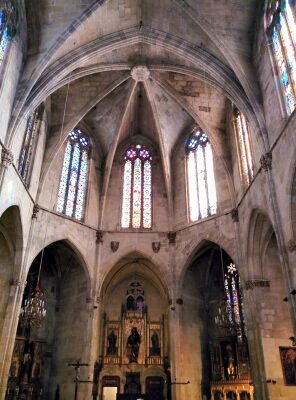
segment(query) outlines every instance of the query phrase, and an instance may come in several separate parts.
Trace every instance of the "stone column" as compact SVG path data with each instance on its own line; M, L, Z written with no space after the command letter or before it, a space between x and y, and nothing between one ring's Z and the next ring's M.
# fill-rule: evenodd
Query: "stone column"
M2 189L5 175L5 173L9 166L13 164L13 155L11 151L2 146L1 154L0 171L0 194L2 193Z
M14 346L15 339L22 299L25 286L25 281L14 281L11 286L7 308L1 337L0 346L1 361L0 364L0 400L4 400L6 391L7 381L9 374L10 364Z

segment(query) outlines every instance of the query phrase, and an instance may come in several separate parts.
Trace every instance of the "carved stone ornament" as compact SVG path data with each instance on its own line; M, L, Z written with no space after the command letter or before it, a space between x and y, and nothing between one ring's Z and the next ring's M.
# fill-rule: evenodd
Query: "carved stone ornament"
M175 244L176 242L176 232L169 232L167 235L169 242L169 244Z
M296 249L296 241L293 239L289 240L289 241L287 245L287 249L288 247L289 252L294 252Z
M1 156L1 165L5 167L7 167L13 163L13 155L11 151L2 147Z
M238 209L236 208L232 210L231 211L231 215L233 222L239 222L239 216Z
M270 152L266 152L268 153L263 154L260 159L261 168L265 171L271 170L272 168L272 153Z
M158 253L161 247L161 243L159 242L152 242L152 248L154 252L154 253Z
M32 219L37 219L37 214L39 213L40 209L39 205L35 204L34 204L33 208Z
M96 233L96 242L97 244L102 243L103 243L103 238L104 232L100 230L97 230Z
M119 246L119 242L117 241L111 241L110 246L112 251L115 252L118 250Z
M147 81L150 75L150 72L146 66L142 65L138 66L136 66L132 68L131 73L131 77L137 82L142 82Z

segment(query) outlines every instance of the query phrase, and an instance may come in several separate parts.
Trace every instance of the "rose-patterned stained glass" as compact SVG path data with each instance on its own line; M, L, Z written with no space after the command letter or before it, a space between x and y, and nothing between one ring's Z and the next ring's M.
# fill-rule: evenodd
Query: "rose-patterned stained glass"
M235 130L239 159L240 172L242 181L245 186L249 185L253 177L253 165L250 145L249 136L249 132L247 122L243 114L239 110L235 109L234 112L234 118Z
M85 202L87 186L87 180L89 164L89 159L90 143L89 139L81 130L76 128L69 133L66 145L62 170L58 194L57 207L57 211L81 221L84 217Z
M187 141L186 145L187 161L187 182L189 202L189 213L190 219L192 222L216 213L217 206L216 187L214 175L213 156L211 145L206 134L200 129L196 129L191 135Z
M18 166L18 171L26 185L29 185L35 153L38 139L40 130L40 118L42 111L42 107L39 107L28 117L26 127L23 143L20 154Z
M143 145L137 145L133 145L126 151L125 160L123 183L122 211L121 222L122 228L152 228L152 167L151 162L152 158L148 149Z
M274 55L278 71L287 113L289 115L293 112L296 106L296 38L295 5L292 7L289 0L272 0L269 5L267 17L268 23L268 31L272 41Z
M225 294L226 308L230 324L235 324L238 338L240 341L246 334L244 324L244 314L242 297L240 289L240 280L235 264L231 263L227 267L224 275L224 288Z

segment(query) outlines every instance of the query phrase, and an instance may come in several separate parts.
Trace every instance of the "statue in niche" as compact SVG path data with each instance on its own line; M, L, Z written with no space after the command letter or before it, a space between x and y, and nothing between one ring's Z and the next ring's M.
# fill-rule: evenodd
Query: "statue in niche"
M235 362L233 353L233 349L230 343L226 346L227 364L227 376L230 377L234 377L235 375Z
M160 352L159 337L156 331L154 330L151 336L151 356L160 356Z
M144 311L144 300L142 296L139 296L136 301L136 310L142 312Z
M133 327L127 341L127 356L129 360L129 363L138 363L139 350L141 341L141 337L139 333L138 332L136 327Z
M116 355L117 353L116 342L117 344L117 338L116 333L115 335L113 328L107 337L108 341L107 355Z

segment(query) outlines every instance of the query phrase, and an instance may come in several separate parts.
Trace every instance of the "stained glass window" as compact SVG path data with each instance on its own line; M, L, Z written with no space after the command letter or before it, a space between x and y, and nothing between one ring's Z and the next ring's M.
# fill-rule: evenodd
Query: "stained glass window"
M193 221L215 214L217 209L217 205L216 188L214 175L213 158L212 148L207 136L202 130L198 128L191 135L187 141L186 145L187 161L187 177L189 201L189 210L190 220Z
M272 43L274 56L278 70L279 78L281 85L287 113L289 115L294 111L296 104L296 37L295 0L274 0L270 1L267 13L268 35L270 36Z
M136 144L138 145L133 145L126 151L125 158L123 186L122 209L121 226L124 228L152 228L152 167L151 163L152 157L145 145Z
M229 322L233 325L235 325L238 339L242 339L246 334L245 330L244 315L243 299L241 294L240 285L240 280L238 272L236 267L234 263L229 263L225 269L224 278L224 286L226 306Z
M57 207L57 211L81 221L84 217L84 210L87 185L87 179L89 164L90 140L80 129L75 128L70 133L67 139L61 176L58 194Z
M40 106L29 116L27 121L25 134L22 147L20 154L18 168L19 173L22 177L26 185L29 185L33 163L37 144L40 131L40 126L43 109L43 106Z
M234 119L236 139L239 157L239 162L241 178L244 185L248 186L253 178L253 165L250 145L248 124L243 114L239 110L235 108L234 111Z
M8 42L8 29L7 18L6 13L2 10L0 10L0 65L2 64L7 46Z

